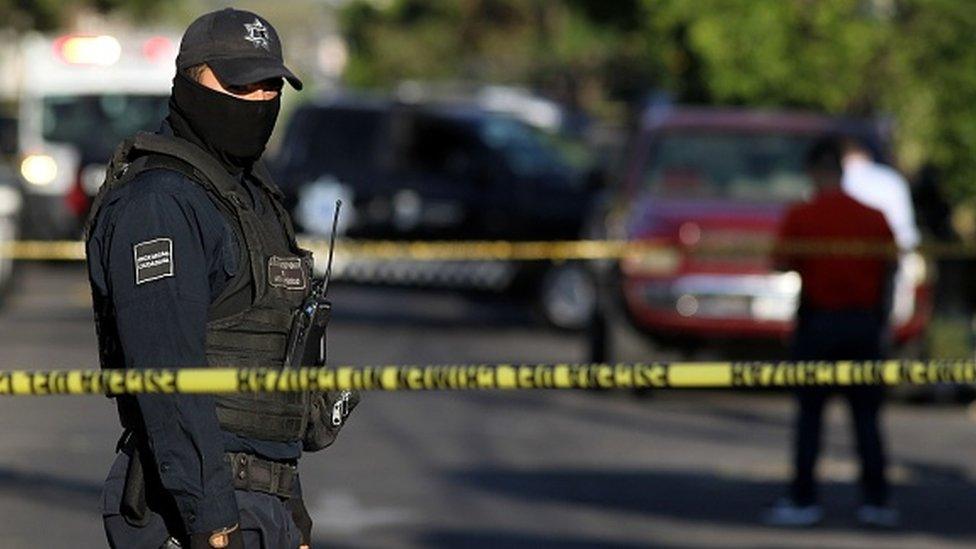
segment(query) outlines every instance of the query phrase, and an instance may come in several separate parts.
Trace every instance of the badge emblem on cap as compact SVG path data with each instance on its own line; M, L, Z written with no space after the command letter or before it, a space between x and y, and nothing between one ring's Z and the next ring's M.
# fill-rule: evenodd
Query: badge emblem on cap
M262 47L268 51L270 39L267 29L259 19L255 18L254 23L245 23L244 26L246 30L245 39L253 44L255 48Z

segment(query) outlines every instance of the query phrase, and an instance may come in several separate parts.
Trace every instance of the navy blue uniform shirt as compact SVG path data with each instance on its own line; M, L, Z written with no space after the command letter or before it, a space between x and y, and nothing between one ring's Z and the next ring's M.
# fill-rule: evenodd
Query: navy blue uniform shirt
M132 182L111 191L105 198L87 248L89 272L96 291L111 297L126 368L179 367L206 366L205 335L209 305L220 295L239 268L237 240L228 223L201 186L176 171L155 168L138 175ZM220 430L212 395L145 395L134 396L144 421L148 445L154 457L164 487L174 497L188 532L209 532L238 522L238 516L229 467L224 458L225 451L243 451L280 461L299 458L300 444L248 439ZM172 242L171 268L137 284L135 246L159 239L168 239ZM258 211L271 207L265 192L245 178L241 178Z

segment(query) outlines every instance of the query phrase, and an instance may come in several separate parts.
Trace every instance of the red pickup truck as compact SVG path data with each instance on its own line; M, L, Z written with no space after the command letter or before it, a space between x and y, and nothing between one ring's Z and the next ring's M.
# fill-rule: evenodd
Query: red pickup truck
M612 271L615 300L632 326L659 345L693 349L710 342L735 341L751 344L785 338L791 330L801 283L797 273L773 271L768 252L782 216L789 204L808 198L813 188L803 170L803 157L812 140L826 131L855 135L870 145L879 160L887 161L886 136L879 123L796 112L661 107L648 110L629 150L624 177L610 199L605 224L608 237L668 244L658 252L621 260ZM896 343L904 344L918 338L929 320L931 306L929 270L921 256L910 252L901 259L892 317ZM756 250L730 254L728 248Z

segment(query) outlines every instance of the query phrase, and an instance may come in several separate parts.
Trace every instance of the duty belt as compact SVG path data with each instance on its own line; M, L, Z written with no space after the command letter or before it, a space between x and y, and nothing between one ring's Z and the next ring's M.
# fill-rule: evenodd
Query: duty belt
M297 473L297 465L261 459L251 454L229 452L225 454L225 459L229 460L235 489L267 493L284 498L292 497L292 491Z

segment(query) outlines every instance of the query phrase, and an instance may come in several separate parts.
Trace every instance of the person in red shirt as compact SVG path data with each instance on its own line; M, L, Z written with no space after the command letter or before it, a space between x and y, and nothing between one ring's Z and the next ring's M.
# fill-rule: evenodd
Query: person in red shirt
M793 360L879 360L885 356L892 280L895 264L895 241L884 215L846 195L841 188L841 140L830 135L817 141L806 156L806 168L817 188L812 200L791 207L781 223L773 261L779 269L797 271L801 277L802 287L791 352ZM862 386L838 389L806 388L798 391L798 409L794 446L794 476L789 495L768 509L764 518L770 524L785 526L810 526L822 520L823 511L817 500L814 472L819 452L824 404L832 393L841 392L849 403L852 413L861 465L861 483L864 501L858 512L858 520L866 525L892 527L898 522L898 511L888 506L888 485L885 475L885 455L879 427L879 417L884 395L883 387Z

